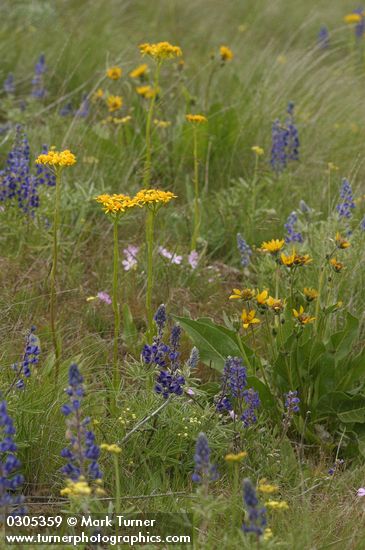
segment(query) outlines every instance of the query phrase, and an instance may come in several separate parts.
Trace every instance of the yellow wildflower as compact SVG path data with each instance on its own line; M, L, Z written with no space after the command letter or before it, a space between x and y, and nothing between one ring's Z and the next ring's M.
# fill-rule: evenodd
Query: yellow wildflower
M272 254L277 254L283 247L285 243L284 239L278 240L280 239L271 239L273 240L263 242L260 247L262 251L271 253Z
M146 64L142 64L138 66L133 70L129 73L129 76L134 79L143 78L148 71L148 65Z
M117 66L114 66L107 69L107 77L111 79L112 80L117 80L121 78L122 74L122 70L121 68Z
M301 305L299 309L299 311L295 309L293 309L293 315L300 325L305 325L311 323L315 320L315 317L311 317L310 314L304 312L304 309L302 305Z
M259 146L256 145L251 147L252 152L253 152L258 156L262 156L264 153L264 149Z
M266 507L273 510L287 510L290 508L289 507L286 501L280 501L270 500L265 503L265 505Z
M161 61L167 59L169 59L182 56L182 51L180 47L171 45L170 43L165 41L166 42L161 42L152 44L150 43L145 43L138 46L142 55L148 55L157 61Z
M121 96L118 96L110 95L107 99L106 101L109 112L114 112L118 110L122 107L123 103L123 100Z
M92 97L92 101L94 102L96 101L104 98L104 90L100 88L94 92L94 93Z
M310 302L318 298L319 293L318 292L318 291L312 288L305 287L303 291L307 301Z
M128 209L136 206L140 206L139 202L135 199L123 194L115 194L111 195L107 194L103 194L98 196L95 200L103 206L103 209L106 214L117 214L124 213Z
M260 480L258 486L258 491L262 493L269 494L277 493L279 491L279 487L277 485L269 484L268 484L266 479L264 478Z
M241 299L245 301L247 301L253 299L255 295L255 291L254 290L249 288L245 288L241 290L236 288L232 290L232 294L229 297L230 300L237 299Z
M152 205L161 204L165 204L169 203L173 199L178 197L171 192L168 192L156 189L142 189L135 195L134 200L138 202L138 204L142 206L152 204Z
M273 537L273 533L271 528L265 528L264 532L263 539L265 542L269 540Z
M222 45L221 44L219 52L220 51L221 60L224 62L230 61L233 59L234 55L232 51L228 46Z
M206 123L208 119L203 115L197 114L187 114L186 117L185 117L188 122L199 124Z
M108 452L115 454L120 454L122 451L120 447L116 444L110 444L104 443L100 445L100 449L106 450Z
M261 307L266 305L266 301L268 297L268 291L266 290L264 290L260 293L258 290L255 298L258 305L261 306Z
M136 88L136 91L138 95L140 95L146 99L151 99L159 94L160 90L160 88L159 87L155 87L155 88L149 85L143 85L145 86L140 86Z
M122 124L126 124L132 120L132 117L129 115L128 115L124 117L112 117L112 123L118 125Z
M241 315L241 317L243 324L243 329L247 329L252 325L261 323L259 319L255 317L256 313L255 310L248 311L244 309Z
M246 457L248 453L245 451L243 451L236 454L230 453L225 456L225 460L228 462L239 462Z
M343 237L341 235L338 231L336 234L336 238L335 239L337 247L341 249L345 249L351 246L350 242Z
M90 496L92 492L92 490L85 479L81 476L77 481L67 480L65 488L60 491L61 496L77 497L81 497Z
M306 265L311 262L312 262L312 260L309 255L300 255L296 253L295 249L293 249L291 254L287 255L283 254L282 252L280 258L282 265L284 265L290 268L298 266L302 266Z
M57 166L62 167L71 166L76 163L76 158L74 154L70 150L66 150L58 152L52 148L48 153L42 154L38 156L36 160L36 164L42 164L50 166Z
M362 20L362 15L355 13L351 13L349 14L344 16L344 19L345 23L350 24L357 24L361 22Z
M329 172L334 171L338 171L339 169L339 167L333 163L332 162L328 162L327 167L327 171Z
M154 123L157 128L169 128L167 127L171 126L171 121L163 121L165 120L154 119Z
M330 264L336 273L337 272L341 272L344 268L345 270L345 265L341 262L340 262L335 258L331 258L330 260Z
M269 296L266 301L266 305L271 309L275 312L273 313L279 314L284 309L285 305L284 301L278 298L275 298L271 296Z

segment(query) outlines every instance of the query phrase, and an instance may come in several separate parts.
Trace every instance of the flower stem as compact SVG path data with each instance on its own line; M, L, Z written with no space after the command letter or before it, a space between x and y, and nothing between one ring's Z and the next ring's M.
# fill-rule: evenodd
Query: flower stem
M151 98L147 116L146 125L146 133L145 137L146 143L146 152L143 183L145 187L149 187L150 182L151 178L151 160L152 156L151 133L152 119L154 111L155 106L159 80L160 70L161 64L157 62L154 78L154 91Z
M56 285L58 256L58 236L60 221L60 209L61 187L61 170L56 170L56 196L54 212L53 231L53 249L52 266L50 274L50 319L52 338L55 355L55 383L57 383L59 375L61 351L60 341L57 332L57 300Z
M146 229L147 257L147 279L146 302L147 324L147 335L148 341L152 341L153 331L153 320L152 301L153 279L153 262L154 230L155 210L151 208L147 210Z
M120 483L119 462L119 456L117 453L113 453L114 468L115 480L115 511L116 515L120 514L121 512L121 498Z
M197 250L196 249L197 240L199 236L200 222L200 211L199 188L199 170L198 149L198 145L197 130L195 126L193 129L193 145L194 167L194 222L192 239L191 244L191 251Z
M114 240L113 259L113 292L112 301L114 316L114 331L113 354L113 387L116 391L119 385L120 379L118 368L118 342L120 330L120 313L118 296L119 278L119 258L118 235L118 220L117 217L114 221L113 242Z

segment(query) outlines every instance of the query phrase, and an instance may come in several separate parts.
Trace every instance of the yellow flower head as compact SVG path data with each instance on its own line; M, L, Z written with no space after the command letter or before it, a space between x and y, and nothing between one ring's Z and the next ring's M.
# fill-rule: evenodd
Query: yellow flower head
M160 88L158 87L153 87L149 85L143 85L145 86L140 86L136 88L136 91L138 95L140 95L146 99L151 99L156 96L160 93Z
M142 206L147 205L147 206L151 205L153 206L158 205L167 204L173 199L178 197L171 192L168 192L156 189L142 189L135 195L134 199L138 204Z
M291 254L287 255L283 253L281 253L280 259L282 264L289 268L291 268L299 266L303 266L308 264L313 261L312 260L309 255L300 255L296 253L295 249L293 249Z
M142 55L148 55L157 61L161 61L167 59L169 59L182 56L182 51L180 47L171 45L170 43L165 41L166 42L161 42L152 44L150 43L145 43L138 46Z
M105 450L113 454L120 454L122 451L120 447L116 444L108 444L104 443L100 445L100 449Z
M341 272L344 268L345 270L345 265L337 260L336 258L331 258L330 260L330 264L332 268L333 268L335 272Z
M76 163L76 158L74 154L70 150L66 150L59 152L53 149L47 152L49 153L42 154L38 156L36 160L36 164L40 164L57 167L62 167L71 166Z
M278 240L280 239L271 239L273 240L263 242L260 247L262 251L271 253L272 254L277 254L283 247L285 243L284 239Z
M95 102L99 100L104 98L104 93L103 89L100 88L96 90L92 96L92 101Z
M312 288L305 287L303 291L307 301L310 302L318 298L319 293L318 292L318 291Z
M187 121L192 123L195 124L199 124L206 123L208 119L203 115L197 114L187 114L185 118L186 118Z
M233 59L234 55L232 51L228 46L223 45L221 46L220 47L220 52L221 60L224 62L230 61Z
M139 79L145 76L148 71L148 65L146 64L142 64L138 66L133 70L129 73L129 76L134 79Z
M260 293L258 290L255 297L257 304L262 307L266 305L267 297L268 299L268 291L266 290L264 290Z
M293 309L293 314L298 323L303 326L313 322L315 319L315 317L311 317L310 314L304 312L304 309L302 305L301 305L299 309L299 311L295 309Z
M344 15L344 19L345 23L350 24L357 24L361 22L362 20L362 15L357 13L351 13L345 16Z
M124 117L109 117L112 119L109 121L116 125L123 125L129 123L132 119L133 118L129 115L128 115Z
M258 156L262 156L264 153L264 149L259 146L256 145L251 147L251 151L255 153L257 157Z
M252 325L261 323L259 319L255 317L256 313L255 310L248 311L244 309L241 315L244 330L245 329L247 329Z
M81 477L76 481L67 480L65 488L60 491L61 496L78 497L86 497L91 495L92 491L91 487L88 484L86 480Z
M265 494L273 494L278 492L279 491L279 487L277 485L269 484L268 484L266 479L264 478L259 481L258 487L258 491Z
M266 301L266 305L276 314L278 314L282 312L285 306L285 304L283 300L269 296Z
M271 528L265 528L264 532L263 539L265 542L269 540L273 537L273 532Z
M341 235L338 231L336 234L335 242L336 240L336 246L341 249L345 249L351 246L350 242L343 237Z
M328 172L337 171L339 170L339 167L333 163L332 162L328 162L327 166L327 170Z
M233 288L232 293L229 297L230 300L238 299L242 299L243 301L247 301L253 299L255 295L255 291L249 288L245 288L241 290L239 289L234 289Z
M117 66L114 66L107 69L107 77L111 79L112 80L117 80L121 78L122 74L122 70L121 68Z
M103 209L106 214L114 214L112 215L120 214L126 212L130 208L137 206L140 206L137 200L128 196L123 194L115 194L111 195L107 194L103 194L98 196L95 200L102 205Z
M228 462L239 462L243 460L247 455L248 453L245 451L243 451L236 454L230 453L225 456L225 460Z
M280 501L270 500L265 503L265 505L266 507L273 510L284 511L285 509L285 511L289 509L289 507L286 501Z
M170 125L171 127L171 121L167 121L156 119L154 119L154 123L157 128L162 128L164 129L169 127Z
M118 110L122 107L123 103L123 100L121 96L119 96L109 95L106 101L109 112L114 112Z

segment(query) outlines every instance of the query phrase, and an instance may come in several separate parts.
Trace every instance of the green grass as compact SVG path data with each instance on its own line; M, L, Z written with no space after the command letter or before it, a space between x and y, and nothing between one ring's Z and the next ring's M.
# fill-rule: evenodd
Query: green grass
M39 153L43 143L71 149L77 155L78 163L63 174L60 266L58 279L59 325L63 343L61 374L56 389L48 310L52 236L47 221L53 218L54 193L52 188L41 189L41 205L35 218L28 220L14 207L0 212L0 281L1 389L6 392L13 375L10 366L22 356L25 331L34 323L42 346L41 362L23 392L10 392L7 401L17 429L16 435L30 509L39 512L60 507L59 491L64 485L60 452L64 445L65 422L59 408L66 401L67 371L71 362L78 362L88 388L83 411L93 418L97 442L119 443L132 427L161 404L161 398L153 392L155 373L139 360L144 341L146 273L143 211L132 211L120 226L120 253L129 243L141 246L136 270L121 273L120 300L130 308L124 311L120 348L121 388L116 396L111 388L113 313L109 305L86 299L102 290L111 293L113 241L112 226L93 199L100 193L134 193L142 186L146 105L136 94L128 72L141 62L137 45L166 39L182 47L185 65L180 71L176 60L164 63L155 118L172 122L169 128L153 130L152 183L179 196L157 215L156 244L184 256L184 266L172 265L155 253L154 307L164 302L170 314L210 318L222 325L235 309L227 299L233 287L275 288L272 260L255 252L250 268L241 268L235 237L239 231L255 249L263 240L283 237L286 218L304 199L313 210L309 222L301 217L306 240L302 249L313 257L313 265L299 274L298 288L319 286L320 266L337 230L345 231L335 214L342 177L349 177L356 198L350 250L341 253L348 269L325 283L332 301L343 300L344 306L328 323L326 337L345 325L345 310L359 319L359 334L352 350L364 347L364 233L358 229L365 212L363 144L365 135L365 108L363 100L365 77L364 44L353 50L350 31L343 22L343 16L358 6L341 0L330 6L326 1L246 0L181 2L166 0L48 2L5 1L0 29L2 62L0 80L13 71L17 85L16 99L2 98L0 122L11 121L13 128L0 134L0 159L2 168L13 142L15 123L22 122L29 138L32 162ZM258 424L241 434L240 443L249 455L240 466L240 478L267 479L279 485L281 498L289 503L289 511L269 513L268 525L275 536L259 546L240 532L243 513L241 497L233 494L232 472L223 457L234 449L232 424L218 418L213 401L221 377L214 368L202 363L189 381L196 391L196 400L177 398L121 446L121 488L123 509L144 512L194 510L197 548L269 548L294 550L361 550L364 545L364 504L355 492L364 482L365 472L362 455L348 452L344 470L331 477L326 474L339 451L339 457L347 455L346 445L339 442L344 426L334 426L330 445L324 436L314 443L301 440L302 425L281 443L281 427L262 406ZM294 162L278 177L270 170L271 124L277 118L284 120L288 101L293 101L300 138L300 162ZM192 132L185 121L185 113L205 113L209 123L199 131L200 178L202 205L199 268L193 272L186 263L192 228L193 182ZM60 117L57 111L69 100L77 109L85 92L91 96L100 87L125 98L121 116L132 115L130 124L113 128L100 122L109 114L103 104L92 103L88 118ZM206 432L220 476L204 501L191 482L195 441L200 431ZM41 52L46 54L48 95L43 102L29 99L34 64ZM115 482L112 457L104 452L101 459L107 498L115 494ZM234 60L220 67L211 57L225 43L234 51ZM266 152L259 162L255 207L252 196L255 161L252 145L261 145ZM330 49L319 50L316 40L321 23L330 29ZM105 68L119 63L124 72L120 82L107 81ZM271 363L264 332L259 332L258 341L247 340ZM187 360L192 344L184 334L181 355ZM334 162L340 169L332 173L329 193L327 162ZM289 287L282 277L279 290L286 299ZM197 532L205 521L209 522L206 536ZM117 399L117 411L109 410L110 399ZM19 109L22 98L29 103L24 112Z

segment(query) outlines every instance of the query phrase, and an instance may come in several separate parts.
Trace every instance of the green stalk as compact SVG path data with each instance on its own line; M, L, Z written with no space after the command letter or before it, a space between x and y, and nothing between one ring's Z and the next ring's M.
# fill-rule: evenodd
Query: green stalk
M118 460L119 454L117 453L113 453L114 470L115 476L115 513L116 515L120 515L121 511L121 498L120 483L119 462L119 458Z
M119 387L120 379L118 368L118 342L120 330L120 312L118 296L119 278L119 258L118 235L118 218L115 218L114 223L113 240L114 244L113 255L113 292L112 301L114 316L114 331L113 354L113 386L116 391Z
M61 188L61 169L56 169L56 196L54 212L53 231L53 250L52 265L50 275L50 319L52 339L55 355L55 383L57 383L59 375L61 351L60 341L57 332L57 302L56 285L58 256L58 235L60 223L60 210Z
M156 211L152 208L147 209L146 228L147 257L147 279L146 302L147 324L147 337L148 341L152 342L153 330L153 320L152 301L153 279L153 257L154 235L154 225L155 215Z
M198 146L197 129L194 125L193 132L193 138L194 146L193 144L194 167L194 223L192 239L191 244L191 251L196 250L197 240L199 236L200 222L199 194L199 169L198 150Z
M146 134L145 138L146 142L146 153L143 182L145 187L149 187L151 178L151 160L152 156L151 135L152 120L156 99L156 92L151 99L146 122ZM154 90L157 91L158 87L161 64L162 63L158 62L156 68L154 78Z
M317 332L319 319L321 296L323 287L325 272L325 268L323 264L320 269L321 269L318 286L318 296L316 304L315 313L315 317L314 326L315 332Z

